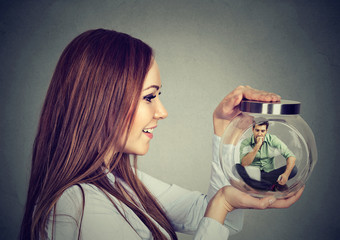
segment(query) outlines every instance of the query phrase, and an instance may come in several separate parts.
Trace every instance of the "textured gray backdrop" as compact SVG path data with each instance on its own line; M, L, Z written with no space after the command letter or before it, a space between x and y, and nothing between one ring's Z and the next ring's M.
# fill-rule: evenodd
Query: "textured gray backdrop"
M206 192L210 173L212 126L212 111L223 97L238 85L250 85L257 88L278 93L284 98L302 101L302 116L314 131L318 147L319 160L300 201L290 208L285 210L247 211L243 232L230 239L310 239L335 239L340 227L338 214L339 190L339 128L337 124L339 108L338 102L340 61L339 1L248 0L204 1L119 1L61 0L19 1L9 0L0 2L0 101L1 105L0 152L0 188L1 196L0 239L16 239L24 206L29 170L32 145L43 100L56 63L64 47L77 35L86 30L96 28L107 28L125 32L142 39L153 47L160 67L163 84L162 98L170 116L160 123L155 133L149 154L139 160L140 168L154 176L190 189ZM180 234L180 239L192 239L192 237Z

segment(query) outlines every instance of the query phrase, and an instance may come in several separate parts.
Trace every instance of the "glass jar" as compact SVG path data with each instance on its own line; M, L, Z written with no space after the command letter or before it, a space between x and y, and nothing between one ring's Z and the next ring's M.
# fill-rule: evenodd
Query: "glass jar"
M314 136L310 128L300 115L300 102L288 100L282 100L279 102L261 102L257 101L243 100L240 105L241 114L234 118L226 128L221 138L220 151L219 156L222 169L230 184L242 191L256 197L261 197L272 195L278 198L283 198L292 195L304 186L312 171L317 161L317 150ZM280 181L285 175L287 180ZM288 165L288 172L285 171Z

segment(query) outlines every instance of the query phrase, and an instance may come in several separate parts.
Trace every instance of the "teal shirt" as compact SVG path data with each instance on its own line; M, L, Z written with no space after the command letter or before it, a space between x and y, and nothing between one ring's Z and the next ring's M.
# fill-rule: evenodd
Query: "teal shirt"
M286 159L292 156L295 157L294 155L282 141L277 137L273 135L266 133L264 141L261 147L257 153L251 165L252 166L258 166L262 170L266 172L270 172L270 171L274 170L274 160L275 156L282 155ZM242 161L242 158L248 154L254 147L256 143L255 142L254 136L243 140L240 147L240 161Z

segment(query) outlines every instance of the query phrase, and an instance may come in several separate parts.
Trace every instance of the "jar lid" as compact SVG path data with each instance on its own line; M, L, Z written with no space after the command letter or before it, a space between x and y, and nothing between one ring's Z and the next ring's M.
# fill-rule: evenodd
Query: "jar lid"
M283 100L276 102L266 102L247 100L248 99L243 99L240 104L240 109L242 112L257 113L261 114L282 115L290 115L299 114L300 110L300 102L289 100Z

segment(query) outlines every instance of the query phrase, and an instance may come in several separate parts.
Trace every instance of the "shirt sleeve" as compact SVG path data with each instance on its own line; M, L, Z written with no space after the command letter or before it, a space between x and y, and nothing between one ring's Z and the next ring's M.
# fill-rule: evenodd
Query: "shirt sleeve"
M254 149L250 146L250 142L249 139L245 139L241 142L240 147L240 161L239 161L241 164L243 157L244 157L251 151Z
M219 158L219 150L220 146L221 138L215 135L213 137L213 157L212 161L211 170L210 184L208 189L207 198L208 203L211 198L215 195L218 190L227 185L231 185L229 181L222 170L221 165ZM233 235L241 231L243 227L244 215L244 209L235 209L227 215L226 219L224 223L230 230L230 235ZM233 168L234 165L240 161L238 159L234 159L233 154L235 146L228 144L223 145L223 154L228 157L224 158L226 162L225 163L227 168Z
M199 225L198 230L195 235L194 240L210 240L212 239L217 240L221 239L225 240L228 239L229 235L229 231L226 227L215 220L210 218L204 217L201 221Z
M210 184L207 195L202 194L196 191L190 191L175 185L170 185L152 177L142 172L138 171L139 177L144 184L159 201L166 211L168 217L176 231L184 233L193 234L197 231L200 222L204 215L208 203L219 189L226 185L230 185L221 168L219 160L219 147L220 139L218 136L214 136L213 141L213 157L211 175ZM244 211L245 210L237 209L228 214L224 224L228 228L231 235L241 231L243 225ZM232 151L231 145L227 145L228 152ZM234 160L230 159L232 165Z
M163 207L167 215L167 216L175 230L175 231L190 234L194 234L196 231L201 219L203 218L207 204L206 196L202 194L197 191L190 191L174 184L170 185L152 177L145 173L139 171L139 177L144 184L149 190L157 199Z
M213 239L218 240L227 239L229 235L229 231L227 227L210 218L204 217L204 214L208 203L206 195L200 193L196 191L190 191L173 184L173 185L167 184L144 173L139 171L139 176L141 180L145 185L158 200L163 207L169 220L174 228L176 232L180 232L195 235L194 239Z
M271 138L271 142L274 148L278 149L281 155L286 159L287 159L292 156L295 157L293 153L290 150L285 143L280 140L277 136L273 135L271 135L272 139Z
M54 227L53 224L53 212L52 212L46 227L49 239L52 239L52 235L54 240L77 239L80 233L80 239L85 240L95 239L108 240L113 238L120 239L142 239L117 210L112 203L106 196L93 186L82 185L84 192L85 200L83 197L82 191L79 186L73 186L67 189L58 200L55 211ZM132 217L127 215L128 219ZM141 224L140 227L146 227ZM143 231L147 234L149 231ZM84 204L84 212L83 209L83 202ZM127 220L134 221L132 219Z

